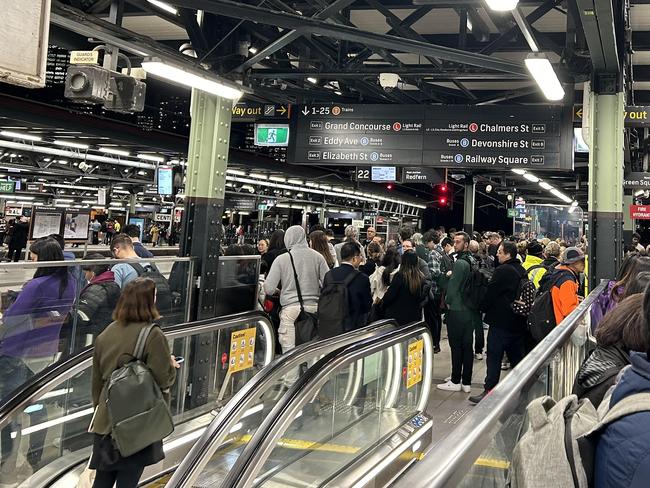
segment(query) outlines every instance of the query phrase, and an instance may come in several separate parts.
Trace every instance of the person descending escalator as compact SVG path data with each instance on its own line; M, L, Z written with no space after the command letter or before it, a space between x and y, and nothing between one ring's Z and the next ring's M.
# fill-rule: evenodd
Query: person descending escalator
M125 287L113 315L114 321L100 334L95 343L92 372L92 398L95 411L88 431L94 434L92 455L88 467L97 471L93 488L136 488L145 467L162 461L164 457L162 438L156 439L133 454L125 454L134 445L123 445L123 434L113 420L119 412L144 410L139 403L152 395L143 388L154 386L142 379L142 394L130 398L131 406L112 402L111 388L116 388L112 374L125 364L136 359L136 344L142 341L144 346L141 359L160 391L165 402L169 404L169 388L175 383L176 371L180 366L171 354L167 340L155 321L161 317L155 305L156 285L153 280L146 278L136 278ZM128 431L128 437L134 439L151 439L156 437L158 425L148 425L140 432ZM131 425L142 426L132 418L128 420ZM139 415L150 415L146 412Z
M405 251L402 256L400 266L382 300L384 319L394 319L401 326L422 320L423 305L427 297L428 291L427 279L420 269L418 255L413 251Z

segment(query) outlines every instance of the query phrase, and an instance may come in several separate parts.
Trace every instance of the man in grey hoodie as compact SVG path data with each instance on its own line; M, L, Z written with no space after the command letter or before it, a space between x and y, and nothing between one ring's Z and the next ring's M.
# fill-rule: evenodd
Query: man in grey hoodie
M329 268L323 256L308 246L304 229L298 224L287 229L284 238L285 245L289 252L280 255L274 260L264 283L264 288L267 295L275 294L279 284L281 284L280 301L282 308L280 312L280 323L278 331L279 341L284 353L295 347L295 322L300 312L300 306L291 258L292 256L294 262L305 310L309 312L316 313L322 284Z

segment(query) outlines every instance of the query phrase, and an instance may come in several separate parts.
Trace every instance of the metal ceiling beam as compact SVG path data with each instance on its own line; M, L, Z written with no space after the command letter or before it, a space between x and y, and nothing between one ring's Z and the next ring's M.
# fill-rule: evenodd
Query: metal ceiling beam
M259 62L297 39L304 34L295 30L291 30L280 37L271 44L260 51L234 70L236 72L241 72L253 66ZM330 5L311 18L321 20L325 20L352 4L355 0L336 0Z
M434 72L429 65L421 65L415 66L407 65L402 68L390 68L391 72L404 76L415 76L430 80L449 81L454 79L466 81L471 80L477 81L492 80L517 81L528 80L528 76L503 73L481 72L470 72L454 71ZM265 69L253 70L249 76L258 79L297 79L309 77L352 79L367 77L375 77L389 69L388 67L379 67L353 70L337 71L329 71L307 70L284 71L271 69ZM645 78L650 79L650 70L646 70Z
M616 31L612 0L576 0L583 29L591 55L594 70L599 72L618 73L620 70L620 65L618 57L618 51Z
M314 19L308 19L295 15L277 12L262 8L226 0L184 0L181 5L180 0L171 0L173 4L206 11L221 15L279 26L285 28L297 30L306 33L320 35L400 52L406 52L434 57L461 64L467 64L493 70L521 74L526 72L523 65L502 60L483 55L470 53L456 49L429 44L425 42L405 39L399 37L365 31L341 25L337 25Z
M505 91L500 93L481 100L474 103L477 105L488 105L498 103L515 99L527 96L533 94L539 93L539 89L536 85L534 86L528 87L516 90Z

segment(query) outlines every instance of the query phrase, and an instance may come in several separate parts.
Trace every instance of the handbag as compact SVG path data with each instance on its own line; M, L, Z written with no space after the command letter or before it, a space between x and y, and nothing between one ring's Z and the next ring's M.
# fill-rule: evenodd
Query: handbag
M295 322L295 345L297 346L315 339L318 337L318 321L316 313L307 312L304 308L304 304L294 261L290 251L288 251L293 271L296 288L300 305L300 312Z
M382 299L372 304L368 319L368 324L381 320L385 318L385 312Z
M92 455L84 469L84 470L79 477L77 485L77 488L91 488L93 487L96 475L96 470L90 468L90 464L92 459Z

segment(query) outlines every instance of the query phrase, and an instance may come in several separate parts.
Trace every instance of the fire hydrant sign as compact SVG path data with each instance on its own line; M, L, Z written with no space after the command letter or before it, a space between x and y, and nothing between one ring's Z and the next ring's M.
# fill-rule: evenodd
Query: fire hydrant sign
M229 367L228 372L233 373L238 372L253 367L254 363L256 328L250 328L231 333L231 338L229 362Z
M423 346L423 340L421 339L411 343L408 347L407 379L407 388L410 388L422 381Z
M650 220L650 206L630 205L630 217L633 219L646 220Z

